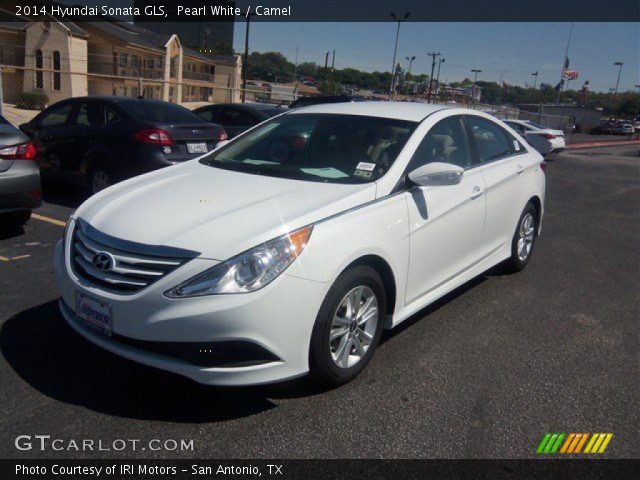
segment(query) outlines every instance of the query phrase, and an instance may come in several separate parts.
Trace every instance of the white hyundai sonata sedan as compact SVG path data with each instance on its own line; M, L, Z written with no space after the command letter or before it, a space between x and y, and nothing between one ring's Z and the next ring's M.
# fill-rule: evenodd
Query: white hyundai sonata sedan
M263 384L309 374L325 384L337 385L355 378L370 361L384 328L394 327L440 297L499 263L516 272L528 264L540 229L545 191L543 158L510 128L490 115L470 110L412 103L362 102L319 105L291 111L260 124L202 158L140 176L110 187L87 200L71 218L54 256L62 315L77 332L102 348L137 362L184 375L204 384L225 385Z

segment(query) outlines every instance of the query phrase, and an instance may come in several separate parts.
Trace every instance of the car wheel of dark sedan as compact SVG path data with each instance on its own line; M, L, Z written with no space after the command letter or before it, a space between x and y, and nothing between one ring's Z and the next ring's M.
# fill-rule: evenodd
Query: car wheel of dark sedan
M112 185L116 182L113 172L105 166L99 165L90 167L87 178L89 191L92 195Z
M26 211L12 212L4 214L0 216L0 220L4 223L16 226L24 225L28 222L31 217L31 210Z

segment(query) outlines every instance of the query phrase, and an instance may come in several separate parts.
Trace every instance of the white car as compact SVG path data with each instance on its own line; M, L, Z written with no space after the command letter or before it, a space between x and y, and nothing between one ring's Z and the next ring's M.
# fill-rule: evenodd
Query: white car
M353 379L370 361L384 328L392 328L452 290L501 262L514 271L528 264L541 226L545 191L544 160L518 134L492 116L472 110L411 103L359 102L321 105L288 111L255 127L199 159L127 180L90 197L72 216L54 255L61 312L74 330L101 347L129 359L215 385L243 385L268 383L310 374L320 381L333 386Z
M566 147L564 132L561 130L552 129L548 128L529 120L524 120L506 119L504 122L528 140L537 136L548 141L549 141L552 153L558 153L564 150ZM532 140L529 142L535 147Z

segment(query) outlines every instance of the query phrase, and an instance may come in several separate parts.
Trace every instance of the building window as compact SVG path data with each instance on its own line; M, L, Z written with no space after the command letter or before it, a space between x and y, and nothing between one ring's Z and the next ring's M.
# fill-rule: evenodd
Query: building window
M61 88L61 75L60 71L61 67L61 60L59 51L53 51L53 90L59 91Z
M43 70L42 72L43 64L43 55L42 50L36 50L35 55L35 63L36 69L35 76L35 88L39 89L43 89Z

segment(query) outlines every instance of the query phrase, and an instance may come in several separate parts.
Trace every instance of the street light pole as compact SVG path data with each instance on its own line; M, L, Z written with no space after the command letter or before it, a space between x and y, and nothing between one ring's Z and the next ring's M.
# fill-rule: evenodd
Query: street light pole
M395 75L396 59L398 42L399 38L400 24L404 21L410 16L410 12L406 12L403 18L399 19L394 12L390 12L390 16L393 20L397 22L397 28L392 66L391 73L391 83L390 83L388 99L390 100L392 99L394 82Z
M538 71L534 72L530 75L534 76L534 80L533 89L534 90L536 89L537 81L537 80L539 73Z
M472 88L471 97L472 103L476 104L475 103L475 96L477 77L478 73L482 73L482 70L478 69L471 69L471 72L474 73L474 79Z
M416 56L411 56L413 57L405 57L405 59L409 61L409 65L407 75L410 76L411 74L411 70L413 61L416 59Z
M620 79L622 66L623 66L623 61L619 61L614 63L614 66L619 66L617 78L614 95L614 102L616 98L617 97Z
M243 67L242 95L241 97L242 103L245 103L246 97L246 84L248 72L248 59L249 41L250 23L250 19L253 14L249 13L246 18L245 46L244 52Z
M428 52L427 55L432 57L432 61L430 79L429 83L428 98L428 103L431 103L432 96L433 80L436 58L442 55L440 52Z

